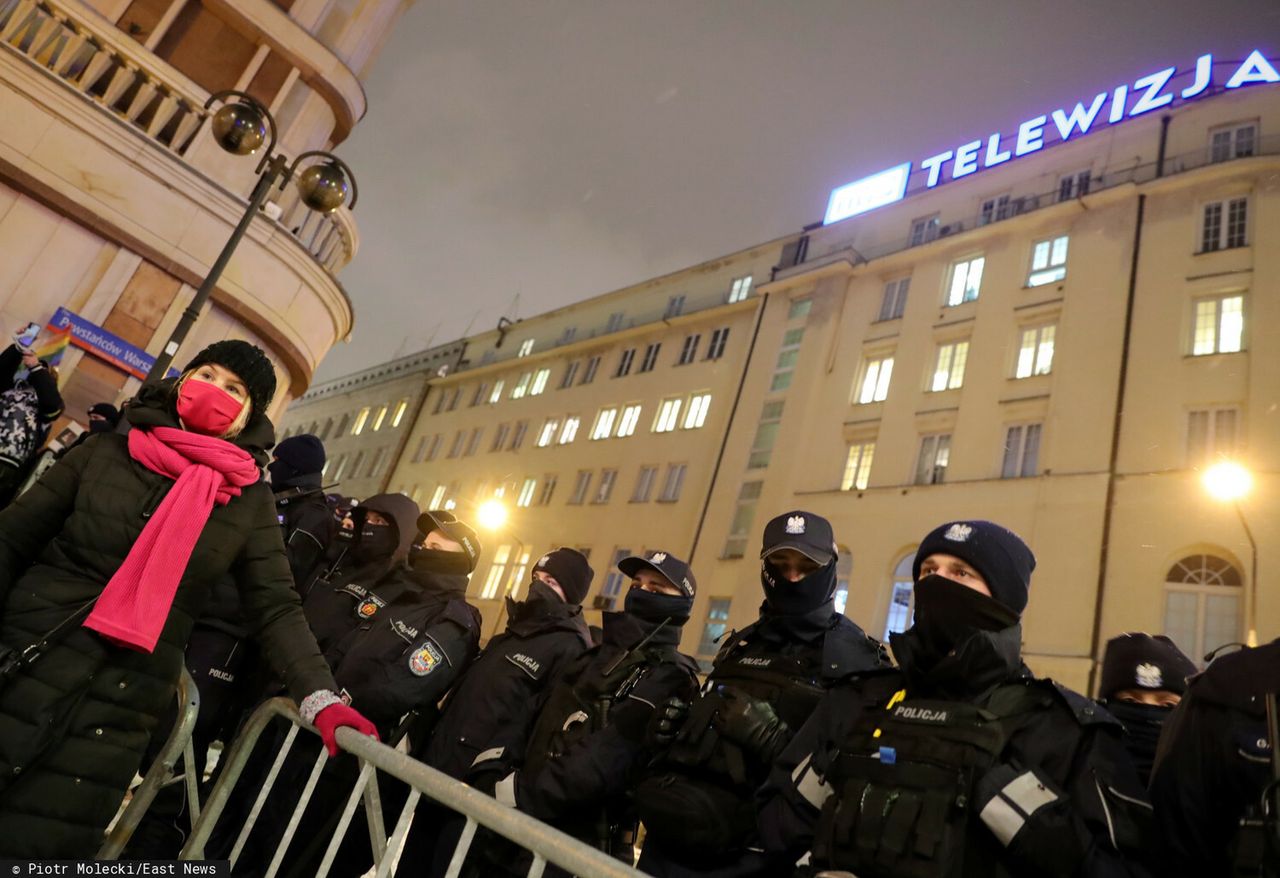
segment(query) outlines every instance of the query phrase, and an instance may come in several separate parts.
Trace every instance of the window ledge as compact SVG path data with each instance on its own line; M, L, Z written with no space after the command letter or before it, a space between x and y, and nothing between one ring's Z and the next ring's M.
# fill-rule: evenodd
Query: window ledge
M1183 361L1205 361L1220 357L1224 358L1237 356L1249 353L1248 348L1243 348L1239 351L1227 352L1217 352L1205 354L1197 354L1191 353L1183 355Z
M1221 253L1226 253L1235 251L1246 250L1250 248L1251 244L1247 242L1240 245L1229 247L1223 247L1214 249L1194 251L1192 255L1197 257Z

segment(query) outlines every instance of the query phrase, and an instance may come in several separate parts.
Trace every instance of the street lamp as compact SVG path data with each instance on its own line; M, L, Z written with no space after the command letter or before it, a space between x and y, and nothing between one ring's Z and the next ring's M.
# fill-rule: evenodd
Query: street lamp
M484 501L477 507L476 512L478 523L487 530L496 531L501 529L506 523L508 519L508 511L505 505L497 498Z
M1246 597L1246 642L1249 647L1257 646L1257 614L1256 607L1258 587L1257 578L1258 551L1256 541L1239 502L1252 488L1252 475L1249 470L1240 464L1232 461L1222 461L1206 469L1201 477L1203 487L1210 496L1221 502L1232 504L1249 542L1251 550L1251 568L1248 593Z
M182 315L145 379L148 384L165 377L174 356L194 324L234 252L274 185L282 189L296 176L302 202L310 209L328 213L345 204L350 193L350 206L354 208L358 195L354 174L343 161L330 153L321 151L304 151L291 162L286 155L275 151L277 125L267 108L248 94L233 89L212 94L205 104L206 111L216 102L223 102L211 119L211 133L224 150L240 156L254 154L265 142L266 148L255 170L259 177L241 219ZM299 172L300 163L309 158L320 159Z

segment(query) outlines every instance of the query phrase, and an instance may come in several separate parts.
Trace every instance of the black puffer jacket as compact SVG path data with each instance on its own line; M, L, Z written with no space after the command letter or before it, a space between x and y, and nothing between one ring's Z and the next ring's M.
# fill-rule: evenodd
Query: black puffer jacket
M79 858L93 855L139 764L151 733L172 699L187 639L215 581L230 571L237 580L251 631L261 643L267 662L286 679L295 699L336 686L307 627L289 573L269 487L260 481L224 506L215 506L195 547L155 652L148 654L113 646L88 629L78 628L0 691L0 856L22 858ZM102 433L83 444L50 469L32 489L0 514L0 642L22 649L104 589L173 482L132 460L124 435ZM127 412L134 427L178 426L172 407L172 384L144 390ZM235 443L261 458L273 439L273 425L263 416L254 418Z

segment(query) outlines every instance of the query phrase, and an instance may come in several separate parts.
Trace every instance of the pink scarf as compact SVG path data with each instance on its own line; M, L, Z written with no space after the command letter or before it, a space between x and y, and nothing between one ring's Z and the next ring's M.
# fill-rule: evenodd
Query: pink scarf
M122 564L106 586L84 625L123 647L152 653L169 614L179 582L186 570L195 545L208 520L215 502L223 506L259 479L260 472L252 456L226 440L169 427L135 428L128 434L129 454L149 470L176 481L147 523Z

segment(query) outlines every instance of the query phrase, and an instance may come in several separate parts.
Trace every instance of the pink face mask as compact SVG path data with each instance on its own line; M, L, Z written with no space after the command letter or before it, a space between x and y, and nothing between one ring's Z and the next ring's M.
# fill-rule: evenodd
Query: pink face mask
M208 435L220 436L226 433L239 415L245 403L215 385L191 377L182 384L177 401L177 412L187 429Z

